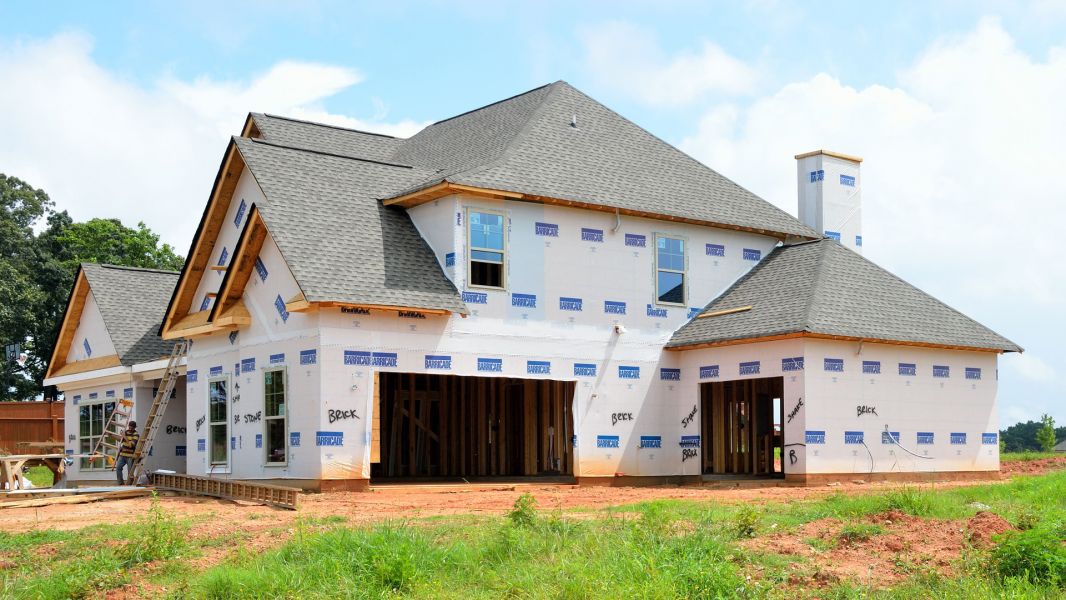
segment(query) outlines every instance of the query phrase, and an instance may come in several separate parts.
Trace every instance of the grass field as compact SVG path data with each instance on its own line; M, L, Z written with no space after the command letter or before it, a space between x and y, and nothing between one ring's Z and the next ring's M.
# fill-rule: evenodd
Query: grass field
M138 522L69 532L45 531L0 535L0 596L14 598L93 597L134 582L141 586L126 597L153 595L186 598L324 598L328 597L539 598L705 598L726 597L917 598L998 597L1031 598L1066 597L1066 470L1038 476L1016 478L1009 483L937 490L905 488L885 493L858 495L835 494L815 500L753 505L661 500L597 511L562 511L536 506L524 495L507 517L454 516L390 522L362 528L347 528L345 517L301 518L285 544L262 553L244 547L240 529L213 539L188 537L189 523L164 510L158 502ZM902 551L895 561L896 579L891 587L875 588L847 579L818 582L819 557L796 557L746 546L829 518L844 524L832 538L808 541L820 553L886 536L884 527L869 523L867 517L892 511L921 518L931 526L946 519L965 519L986 506L1018 529L997 537L992 547L966 547L946 570L931 569ZM222 548L225 556L213 566L200 570L197 559Z

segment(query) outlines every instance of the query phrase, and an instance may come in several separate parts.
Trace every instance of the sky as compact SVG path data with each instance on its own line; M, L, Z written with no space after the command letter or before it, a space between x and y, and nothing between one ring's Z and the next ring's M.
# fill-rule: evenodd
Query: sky
M1066 265L1060 243L1066 212L1066 1L732 2L517 2L465 0L454 2L19 2L0 0L0 170L42 188L76 219L116 216L129 226L142 221L186 254L230 135L238 134L248 111L266 112L403 136L434 122L559 79L569 83L786 211L796 214L795 154L821 147L862 157L864 255L1021 345L1027 352L1001 356L999 378L1001 425L1037 418L1045 412L1066 424Z

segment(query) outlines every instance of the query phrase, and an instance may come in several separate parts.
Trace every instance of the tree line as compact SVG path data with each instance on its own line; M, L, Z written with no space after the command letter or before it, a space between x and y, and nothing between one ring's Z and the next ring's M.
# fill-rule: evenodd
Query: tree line
M79 262L90 262L179 271L185 260L170 245L159 243L159 237L142 222L135 228L126 227L117 219L94 218L83 222L75 222L66 211L56 211L53 202L44 190L35 188L18 178L0 173L0 352L0 400L32 400L43 392L43 380Z

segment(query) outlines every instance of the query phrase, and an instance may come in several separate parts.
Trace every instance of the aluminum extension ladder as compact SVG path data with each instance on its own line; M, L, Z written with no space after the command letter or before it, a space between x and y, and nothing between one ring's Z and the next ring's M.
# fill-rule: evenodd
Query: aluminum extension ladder
M180 375L179 369L181 360L186 357L189 344L188 340L181 340L174 345L163 377L143 426L141 435L135 448L132 464L128 471L126 483L130 486L137 481L144 468L144 461L147 453L151 448L177 382Z

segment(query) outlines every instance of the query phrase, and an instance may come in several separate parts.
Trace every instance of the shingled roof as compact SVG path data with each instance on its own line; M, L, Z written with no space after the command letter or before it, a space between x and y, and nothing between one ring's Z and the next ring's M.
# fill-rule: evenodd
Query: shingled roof
M822 237L797 219L653 135L561 80L428 126L411 138L401 139L253 113L252 117L264 140L291 147L412 166L426 171L426 175L401 187L381 191L381 200L403 196L444 182L494 190L508 191L614 209L628 210L774 234L812 239Z
M365 305L379 305L442 310L466 314L467 310L452 282L446 277L432 251L403 209L384 206L375 198L428 175L423 169L281 146L253 139L233 138L266 199L256 206L308 302L328 301Z
M166 308L179 276L178 272L90 263L81 263L81 269L87 280L121 364L127 366L168 356L171 344L163 341L159 335L159 330Z
M761 262L705 308L698 316L680 328L667 344L667 348L681 348L800 333L937 346L1021 352L1019 346L899 278L836 241L825 239L816 241L778 247Z

